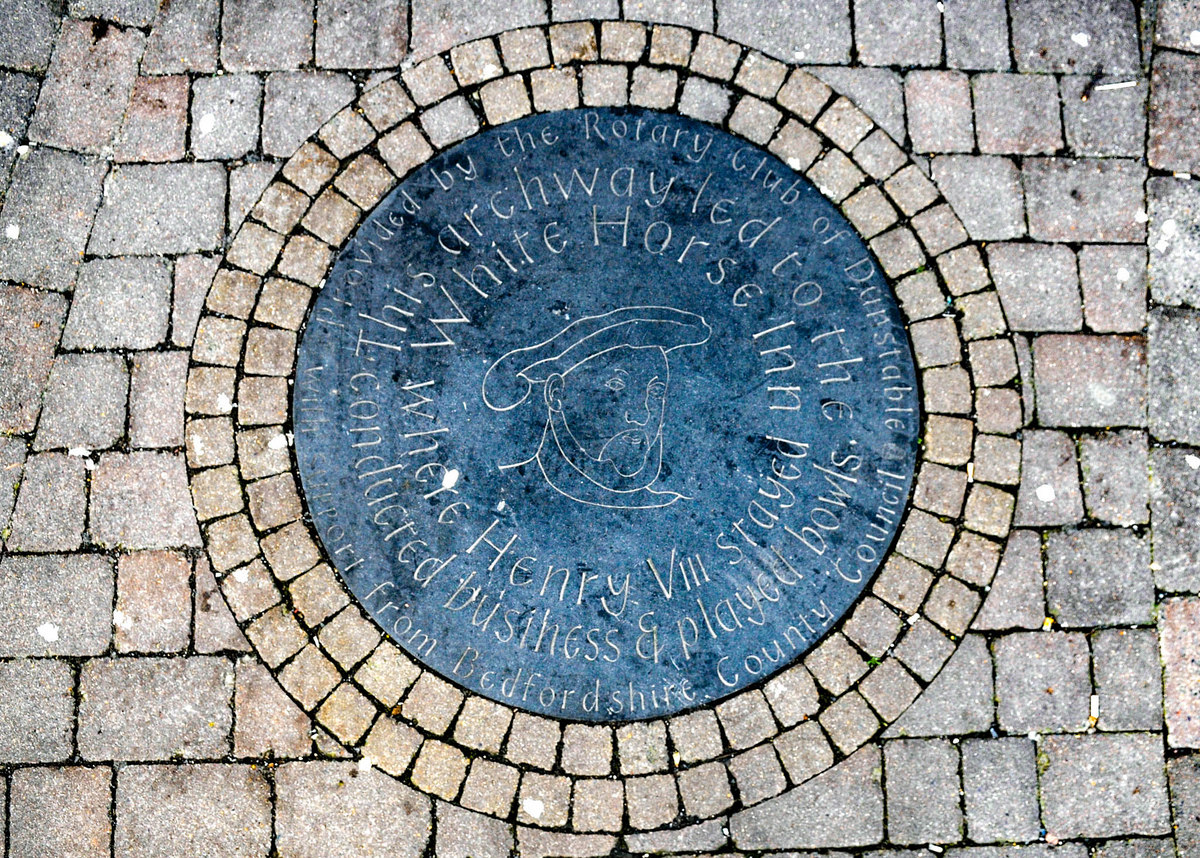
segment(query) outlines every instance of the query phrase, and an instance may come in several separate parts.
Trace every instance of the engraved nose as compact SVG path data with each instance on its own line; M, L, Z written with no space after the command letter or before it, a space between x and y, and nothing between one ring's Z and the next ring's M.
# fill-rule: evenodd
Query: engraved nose
M640 420L631 417L630 412L626 410L624 417L625 421L630 424L641 427L644 427L648 422L650 418L650 412L648 408L646 408L644 417Z

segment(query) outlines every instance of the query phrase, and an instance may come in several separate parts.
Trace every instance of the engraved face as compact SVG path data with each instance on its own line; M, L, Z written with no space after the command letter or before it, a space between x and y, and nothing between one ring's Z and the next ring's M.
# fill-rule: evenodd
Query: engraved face
M666 355L660 347L637 348L622 345L594 355L562 374L554 374L546 383L545 396L562 453L575 468L602 485L618 484L623 488L648 486L657 479L661 463L663 414L668 383L668 364Z

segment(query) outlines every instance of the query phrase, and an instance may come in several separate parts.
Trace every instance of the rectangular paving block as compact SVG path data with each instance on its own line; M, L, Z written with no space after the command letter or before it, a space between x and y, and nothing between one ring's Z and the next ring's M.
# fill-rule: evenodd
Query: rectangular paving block
M1158 448L1150 453L1151 477L1150 497L1153 547L1155 559L1155 580L1158 588L1170 592L1200 593L1200 457L1184 449Z
M972 118L971 89L968 77L963 73L947 71L912 71L905 77L905 100L907 109L909 134L914 150L920 152L970 152L976 143Z
M6 382L0 386L0 433L29 433L34 431L43 402L42 393L53 366L53 358L66 310L64 297L15 286L0 285L0 371Z
M37 450L85 447L90 450L112 447L124 434L126 405L129 387L129 377L124 358L117 354L101 353L97 354L63 354L56 359L46 387L43 409L34 446Z
M1040 828L1035 744L1024 737L993 739L968 739L961 744L963 789L968 837L975 842L1026 842L1038 839Z
M139 77L134 86L114 148L114 160L124 162L146 161L161 162L183 159L187 121L188 79L182 75Z
M48 0L17 0L6 7L4 16L0 20L0 63L6 66L30 72L45 72L59 27L60 13Z
M1165 308L1150 312L1148 335L1149 385L1148 417L1151 434L1160 440L1173 440L1193 444L1200 444L1200 386L1197 382L1197 373L1200 369L1200 312Z
M1089 651L1086 638L1081 633L1049 632L1023 632L1010 634L997 640L994 646L998 721L1002 729L1015 733L1027 733L1033 731L1081 731L1087 727L1090 708L1091 682L1089 672Z
M1149 280L1152 298L1159 303L1177 306L1200 307L1200 285L1193 274L1200 263L1200 189L1195 181L1176 178L1154 177L1147 182L1147 193L1149 224Z
M1087 324L1096 332L1140 332L1146 325L1147 254L1145 248L1129 245L1086 245L1078 253L1079 275Z
M943 14L946 60L948 67L961 69L1002 70L1010 67L1007 8L1004 0L945 0Z
M229 753L232 718L231 698L234 683L233 666L227 659L209 656L180 658L100 658L85 663L81 671L78 740L80 754L88 760L165 760L177 755L189 758L219 758Z
M9 556L0 561L0 603L6 606L0 616L0 656L59 655L92 655L101 653L108 647L112 631L113 564L109 558L98 555L58 555L54 556Z
M1151 166L1162 170L1200 172L1200 147L1195 132L1196 124L1200 119L1200 57L1166 51L1156 52L1152 71L1149 113L1149 129L1146 158Z
M1070 242L1139 242L1145 240L1146 228L1139 216L1144 210L1143 188L1147 169L1136 161L1119 159L1091 159L1029 158L1023 164L1022 177L1026 196L1030 236L1036 240Z
M63 335L63 347L71 349L149 349L163 342L167 335L171 305L171 280L166 264L160 259L139 258L94 259L81 267L74 297Z
M1126 430L1080 439L1080 462L1086 506L1090 515L1104 522L1124 526L1149 522L1149 468L1147 435L1143 432Z
M849 60L851 44L850 10L848 0L782 0L768 4L755 3L750 0L716 0L717 34L754 47L785 62L830 63L844 63Z
M950 155L935 158L932 163L932 176L937 185L962 221L972 239L997 241L1019 237L1026 233L1024 201L1019 171L1011 159L995 156Z
M1168 774L1170 785L1172 808L1176 826L1176 840L1181 855L1191 855L1200 849L1200 758L1196 755L1174 758L1168 762Z
M1073 628L1120 624L1146 624L1152 621L1154 606L1154 584L1150 566L1150 547L1147 540L1127 531L1090 529L1067 533L1051 533L1048 538L1046 575L1049 612L1064 627Z
M1053 0L1011 0L1009 5L1014 53L1018 68L1021 72L1056 72L1086 74L1105 72L1112 74L1137 74L1140 63L1137 18L1133 4L1127 0L1079 0L1066 4Z
M185 465L181 454L144 452L106 454L92 473L90 523L92 538L101 545L143 548L195 547L200 545L200 538L187 481Z
M74 671L68 663L52 659L18 659L0 663L0 683L7 691L0 699L0 757L9 762L28 763L64 761L71 756L74 712Z
M234 71L267 71L297 68L312 60L313 0L230 0L223 5L220 54L222 63L226 69Z
M108 858L112 832L110 817L112 772L108 767L39 768L19 769L13 773L9 801L9 834L8 855L12 858L39 858L48 854L85 858Z
M913 844L957 842L961 838L963 821L960 801L959 750L946 739L910 739L890 741L886 744L884 761L889 841L898 844Z
M973 78L973 92L980 151L991 154L1034 154L1053 153L1062 146L1062 138L1057 85L1052 77L1041 75L1026 75L1002 73L979 74Z
M1074 336L1052 335L1037 338L1033 344L1038 418L1043 426L1144 426L1146 422L1146 386L1147 374L1145 341L1139 336Z
M176 552L150 551L123 555L118 562L116 607L113 613L115 630L114 642L119 652L167 652L184 650L191 639L191 562Z
M421 60L459 44L506 30L548 23L546 4L540 0L478 0L467 7L454 0L414 0L411 4L411 57L416 60Z
M1026 331L1061 331L1080 330L1083 321L1082 304L1079 290L1076 258L1070 248L1060 245L1029 243L993 243L986 248L992 275L1009 323L1012 329Z
M1200 667L1195 656L1200 640L1200 600L1193 598L1167 600L1160 610L1159 629L1161 655L1164 666L1164 706L1168 742L1172 747L1189 748L1200 748Z
M197 78L192 87L191 118L191 150L197 159L237 159L257 147L262 96L262 86L257 76L249 74L231 74L214 77Z
M383 68L399 64L407 49L407 4L398 0L333 0L318 4L315 48L317 65L326 68Z
M11 533L7 540L10 549L30 552L71 551L80 547L85 525L86 501L86 472L82 458L60 453L46 453L31 457L26 461L20 490L17 496L11 523Z
M262 128L262 148L266 154L284 157L291 156L306 139L355 96L356 90L353 82L346 75L330 72L284 72L270 75L264 89Z
M942 51L941 28L941 11L935 4L906 2L906 0L856 0L854 6L855 40L860 60L868 65L919 66L934 66L940 63Z
M1111 731L1130 730L1161 730L1163 724L1162 677L1157 632L1153 629L1105 629L1092 635L1093 668L1100 709L1098 725L1101 730Z
M1065 433L1049 430L1025 430L1022 446L1022 474L1014 520L1014 525L1059 525L1076 523L1082 520L1084 513L1079 474L1073 441Z
M1141 157L1145 145L1147 80L1134 80L1134 86L1107 87L1130 82L1127 76L1101 77L1075 75L1062 77L1060 83L1066 143L1078 155Z
M88 246L89 252L98 256L145 255L191 252L216 249L223 240L226 180L224 167L213 163L182 163L155 165L130 165L113 172L106 184L104 198L98 213ZM148 223L154 224L155 229L146 229Z
M216 70L218 49L217 34L220 6L204 0L173 0L160 5L159 13L151 28L142 62L142 71L146 74L175 74L189 71L212 72Z

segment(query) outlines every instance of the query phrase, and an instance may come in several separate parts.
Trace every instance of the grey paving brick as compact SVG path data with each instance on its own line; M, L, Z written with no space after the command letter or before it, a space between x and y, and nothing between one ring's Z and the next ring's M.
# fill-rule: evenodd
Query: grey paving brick
M1049 241L1141 242L1146 236L1145 226L1137 217L1143 210L1143 186L1146 179L1146 168L1135 161L1116 159L1086 159L1030 158L1023 163L1022 177L1027 203L1030 236L1035 239Z
M967 739L961 745L963 790L966 813L967 833L972 841L980 843L999 842L1027 842L1037 839L1040 833L1035 746L1028 738Z
M1193 444L1200 443L1200 388L1195 377L1200 361L1200 313L1187 310L1155 309L1150 314L1148 344L1149 366L1149 398L1148 411L1151 434L1160 440L1174 440Z
M1019 71L1043 72L1133 74L1138 71L1140 60L1136 14L1132 4L1124 0L1078 0L1067 5L1048 0L1011 0L1010 9L1014 52Z
M1147 81L1138 79L1135 86L1116 89L1096 88L1109 84L1127 81L1128 77L1094 79L1086 76L1064 76L1060 83L1067 146L1077 155L1141 157L1145 142Z
M1064 627L1086 627L1117 624L1143 624L1151 622L1154 603L1154 585L1150 568L1150 547L1148 541L1127 531L1090 529L1071 533L1053 533L1049 535L1047 549L1047 595L1050 614Z
M71 551L80 547L85 524L86 502L85 491L86 473L82 459L59 453L46 453L30 457L26 462L11 521L11 533L7 540L9 548L19 551Z
M69 14L75 18L97 18L112 21L125 26L146 27L153 21L158 10L159 0L69 0L68 5Z
M959 750L947 740L896 740L885 744L885 778L889 841L898 844L957 842L960 838L963 821L959 798Z
M1096 332L1131 332L1143 330L1146 322L1147 253L1143 247L1124 245L1086 245L1077 256L1087 324Z
M42 655L95 655L105 650L111 638L112 626L113 566L110 559L96 555L60 555L56 556L9 556L0 562L0 602L7 607L0 619L0 656Z
M1095 858L1176 858L1175 845L1173 840L1169 838L1157 838L1153 839L1117 840L1107 842L1099 845L1095 853Z
M689 27L695 29L712 31L713 25L713 7L712 0L638 0L625 9L625 18L633 20L640 20Z
M38 95L39 83L38 79L29 75L6 71L0 73L0 128L12 138L12 143L0 150L0 176L6 177L0 183L0 188L7 188L7 175L17 156L17 146L26 140L26 130Z
M1041 778L1046 833L1061 839L1076 837L1110 837L1132 834L1165 834L1172 831L1161 739L1153 734L1100 734L1080 736L1052 736L1044 740L1041 749L1047 760Z
M995 154L1032 154L1053 153L1062 146L1057 84L1051 76L993 73L977 75L972 82L979 144L981 152Z
M42 390L52 369L55 346L61 330L66 304L62 297L13 286L0 286L0 370L7 381L0 388L0 433L30 433L35 428L42 405Z
M265 86L263 110L262 147L266 154L284 157L290 156L300 144L355 96L355 85L346 75L330 72L289 72L269 75Z
M530 858L558 858L558 856L574 856L581 858L588 856L603 856L611 854L617 844L615 836L599 835L569 834L522 826L517 826L517 847L516 854Z
M437 834L435 854L449 858L509 858L513 851L514 840L511 828L496 818L472 812L440 800L436 803L437 817Z
M284 692L269 671L257 659L245 658L237 662L234 706L236 715L233 744L234 755L238 757L265 756L269 754L277 758L289 758L308 755L312 746L310 719Z
M0 218L9 234L11 225L17 228L17 238L7 238L0 246L0 277L44 289L67 291L71 289L97 206L100 202L102 182L107 169L103 161L39 147L17 163Z
M1192 597L1166 600L1159 608L1161 652L1164 668L1164 711L1169 746L1179 748L1200 748L1200 666L1194 656L1200 641L1200 602Z
M59 11L50 0L19 0L6 7L6 13L0 23L0 64L25 71L37 72L46 70L59 26Z
M993 241L1014 238L1026 234L1024 200L1019 172L1013 161L1002 157L954 155L935 158L932 163L933 179L962 221L972 239Z
M409 46L414 59L421 60L459 44L506 30L548 23L546 4L540 0L482 0L467 7L453 0L414 0L411 5L411 41Z
M975 733L989 729L993 722L993 701L992 665L985 638L978 635L967 635L941 671L907 711L884 733L888 738L901 736L924 737Z
M119 652L167 652L184 650L191 639L191 562L175 552L150 551L124 555L118 560L117 599L114 611L114 642Z
M211 72L216 71L218 50L217 29L220 6L204 0L174 0L161 5L148 37L142 63L142 72L148 74L172 74L190 71Z
M1153 167L1166 170L1200 172L1200 148L1197 144L1196 129L1200 119L1200 57L1159 51L1155 57L1152 73L1149 112L1149 132L1147 140L1147 161Z
M386 0L382 3L365 0L337 0L317 4L316 61L318 66L329 68L383 68L398 65L407 49L407 4L394 0Z
M258 142L258 129L262 90L258 77L250 74L233 74L213 77L197 78L193 85L191 112L191 147L197 159L239 158L255 148Z
M555 22L589 19L611 19L621 17L619 0L551 0L551 20Z
M848 68L833 66L818 66L807 69L816 77L852 101L859 107L895 140L902 142L906 140L904 88L900 75L891 69L873 68Z
M74 677L71 666L58 660L21 659L0 663L0 680L7 692L0 701L0 757L9 762L27 763L65 761L73 752L72 741L74 709L73 687Z
M1158 7L1154 35L1155 44L1194 53L1200 51L1200 37L1193 37L1193 33L1200 29L1200 13L1194 0L1164 0Z
M187 121L188 79L181 75L137 78L114 146L114 159L119 162L137 162L144 161L161 162L183 159Z
M1035 379L1038 387L1037 414L1043 426L1145 426L1146 357L1144 340L1140 337L1051 335L1040 337L1034 342Z
M868 65L923 66L939 65L942 55L941 32L941 12L934 3L897 0L858 0L854 7L856 45L860 60Z
M1078 330L1082 325L1083 317L1075 255L1069 248L1059 245L1024 243L998 243L987 246L989 266L1009 323L1014 330Z
M844 63L850 58L851 34L848 0L785 0L765 6L748 0L716 0L717 30L719 35L755 47L786 62Z
M114 853L122 858L156 858L163 855L186 854L266 856L271 846L271 807L268 783L257 765L201 764L197 765L135 765L122 768L116 778Z
M224 168L211 162L155 165L129 165L115 171L106 182L105 193L88 246L89 252L101 256L183 253L214 249L220 246L223 237L226 182Z
M171 280L166 266L161 260L142 258L95 259L81 267L73 301L63 334L63 347L73 349L147 349L162 343L167 335L171 305Z
M1200 845L1200 755L1193 754L1169 760L1167 768L1170 784L1171 800L1173 813L1176 824L1176 839L1181 855L1191 855Z
M234 679L232 665L223 658L201 656L186 658L124 658L91 660L82 667L80 683L82 698L79 713L78 741L81 755L87 759L160 760L177 755L200 758L222 757L228 753L232 713L230 703Z
M286 763L276 771L276 843L280 854L302 858L316 858L329 854L329 849L351 851L364 856L395 856L415 858L421 854L429 837L431 817L430 799L374 769L355 773L355 763L328 762ZM323 838L312 838L312 831L322 829Z
M191 502L183 459L181 455L149 452L135 452L128 454L106 454L92 474L90 524L92 536L99 544L132 548L161 548L200 545L199 534ZM152 506L146 505L149 498L156 500Z
M18 770L13 774L9 810L9 855L13 858L33 858L48 854L62 855L66 858L103 858L110 855L109 845L112 832L110 822L111 784L112 774L108 768L69 767L65 768L30 768Z
M28 451L26 443L21 438L0 437L0 549L4 548L5 541L10 533L9 525L18 490L23 474L23 470Z
M136 447L178 447L184 444L183 417L183 404L185 393L188 356L186 352L154 352L133 356L129 412L129 442Z
M969 152L974 148L975 138L972 120L971 86L966 74L950 71L912 71L905 78L905 99L908 115L909 132L914 150L920 152Z
M1147 439L1145 433L1134 431L1117 431L1094 437L1084 437L1080 443L1080 460L1086 506L1090 515L1108 523L1124 526L1148 522L1149 478Z
M228 228L231 234L235 233L242 224L250 209L259 199L279 170L279 163L272 160L248 163L231 171L229 177L228 220ZM212 272L209 271L205 290L212 279ZM192 329L194 334L194 323Z
M125 109L136 78L138 65L146 39L138 30L125 30L115 27L95 27L89 22L68 20L64 22L29 131L30 140L62 148L97 153L112 142Z
M35 442L35 449L86 447L93 450L111 447L124 435L126 398L128 394L129 380L125 362L120 356L109 354L65 354L56 359L47 385L42 413Z
M1093 667L1100 708L1098 725L1101 730L1111 731L1130 730L1161 730L1163 721L1161 669L1157 634L1153 629L1109 629L1095 633L1092 639Z
M1015 733L1035 731L1081 731L1088 726L1091 686L1089 674L1089 654L1087 640L1082 634L1062 632L1019 632L1000 638L994 645L998 721L1002 729Z
M1024 434L1022 449L1022 473L1014 521L1014 525L1059 525L1076 523L1083 519L1083 504L1073 442L1065 433L1047 430L1027 430Z
M1191 463L1197 458L1193 452L1181 449L1161 448L1150 451L1151 481L1150 495L1153 551L1155 562L1155 579L1157 588L1171 592L1200 592L1200 470Z
M882 840L884 811L881 781L881 755L876 747L869 745L824 773L783 795L732 816L729 824L730 834L738 849L800 849L872 845Z
M730 110L730 92L724 87L698 77L691 77L685 83L679 101L679 112L712 123L721 123Z
M312 60L313 0L232 0L224 5L221 26L221 63L227 69L233 71L260 71L294 69Z
M190 255L176 259L174 269L174 287L171 325L173 345L182 347L191 346L206 295L212 282L218 263L217 259L201 255ZM231 180L231 198L236 176L236 172Z
M1195 181L1172 178L1154 177L1147 182L1149 229L1149 279L1152 297L1156 302L1171 305L1200 306L1200 286L1193 275L1200 262L1200 188Z
M1010 65L1007 9L1003 0L948 0L944 2L943 23L945 38L946 64L952 68L990 70L1006 70Z

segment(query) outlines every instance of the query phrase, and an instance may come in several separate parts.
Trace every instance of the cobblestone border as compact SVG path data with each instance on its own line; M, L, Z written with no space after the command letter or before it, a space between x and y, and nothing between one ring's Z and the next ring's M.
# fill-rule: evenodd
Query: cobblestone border
M194 503L221 592L259 655L298 704L343 744L420 791L511 822L579 832L649 831L722 816L805 782L854 752L903 713L951 656L982 602L1010 528L1019 473L1021 409L1016 354L981 250L923 171L864 112L809 74L727 40L681 27L599 20L521 29L463 44L381 81L324 125L285 165L241 226L215 276L195 338L186 391L186 446ZM338 250L365 215L405 176L441 151L481 130L536 112L626 104L675 112L715 124L773 152L812 180L866 238L898 295L917 359L926 414L916 487L894 551L848 619L795 666L718 704L674 717L614 726L562 722L521 712L465 692L416 665L365 616L326 561L306 517L288 441L290 392L299 330Z

